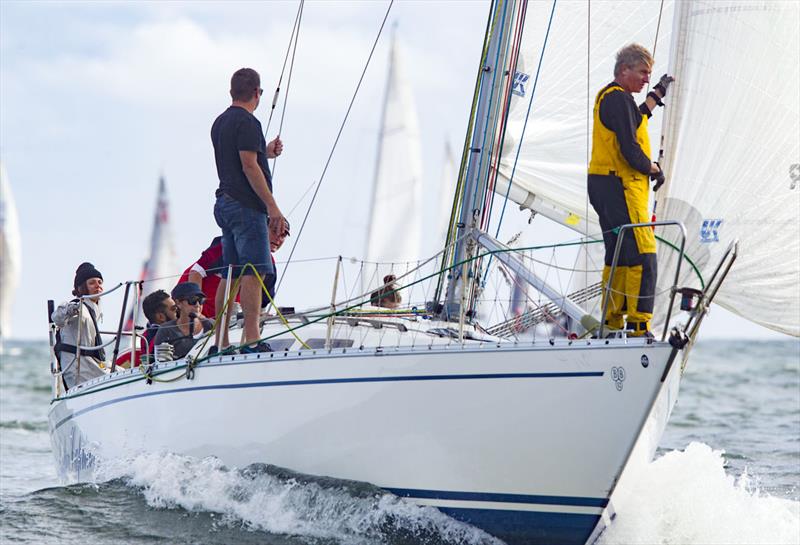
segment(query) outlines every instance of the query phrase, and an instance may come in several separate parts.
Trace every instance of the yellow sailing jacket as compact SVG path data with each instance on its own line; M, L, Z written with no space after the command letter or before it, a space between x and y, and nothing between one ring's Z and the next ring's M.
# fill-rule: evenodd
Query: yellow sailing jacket
M627 186L633 178L648 180L647 176L630 166L623 156L615 133L603 125L600 116L600 105L603 99L610 93L620 90L624 91L621 86L615 84L607 87L600 91L596 97L593 116L594 120L591 159L588 171L589 174L607 175L612 172L623 180L623 184ZM651 153L648 131L648 117L642 114L642 119L636 131L636 139L645 155L650 159Z

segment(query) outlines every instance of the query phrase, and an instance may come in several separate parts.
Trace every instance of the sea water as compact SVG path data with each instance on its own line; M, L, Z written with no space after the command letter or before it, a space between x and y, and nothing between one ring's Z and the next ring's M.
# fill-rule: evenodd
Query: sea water
M47 413L50 397L47 345L40 343L10 343L0 358L0 542L97 544L110 543L179 543L296 545L303 544L485 544L500 543L479 530L449 518L434 509L416 506L367 484L306 476L264 464L255 464L245 468L227 468L216 458L198 459L171 454L146 455L107 466L95 483L63 486L56 477L47 430ZM628 500L618 504L614 524L599 538L602 545L643 544L705 544L800 543L800 341L701 341L695 348L682 383L681 395L654 461L639 467Z

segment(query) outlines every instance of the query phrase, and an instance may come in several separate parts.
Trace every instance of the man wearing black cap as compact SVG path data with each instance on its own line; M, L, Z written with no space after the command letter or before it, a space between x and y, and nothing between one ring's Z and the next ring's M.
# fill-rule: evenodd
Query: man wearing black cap
M73 286L73 294L76 298L59 306L53 313L51 317L58 328L55 350L59 360L62 374L66 387L70 388L87 380L101 376L106 372L105 361L106 357L103 348L81 350L80 364L77 360L77 345L99 347L103 344L99 331L98 321L102 320L99 294L103 293L103 276L91 263L85 262L80 265L76 271ZM83 310L81 314L81 297L96 295L82 300ZM79 313L82 321L79 328ZM77 338L80 328L80 339Z
M177 306L177 319L166 322L159 326L153 343L159 353L164 352L161 348L165 342L172 346L172 355L173 359L179 359L188 354L200 336L213 328L213 321L202 317L201 310L206 297L198 284L191 282L185 282L177 285L173 289L171 295Z

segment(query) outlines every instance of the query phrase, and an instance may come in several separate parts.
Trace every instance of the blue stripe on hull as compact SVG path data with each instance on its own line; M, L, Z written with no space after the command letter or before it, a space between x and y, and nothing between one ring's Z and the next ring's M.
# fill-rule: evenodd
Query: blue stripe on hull
M598 515L501 510L437 507L440 511L455 519L469 523L503 540L509 545L585 545L601 516Z
M482 492L469 492L396 488L395 488L383 488L399 497L426 499L470 501L483 501L513 503L559 505L596 507L606 507L609 499L586 497L538 495Z
M56 423L52 429L56 430L69 420L108 405L145 397L168 395L199 391L262 388L357 383L417 382L430 381L481 380L506 379L534 379L603 377L604 371L592 371L590 372L558 372L522 373L464 374L395 376L381 377L362 377L317 379L225 384L220 384L190 387L140 393L112 399L78 410ZM70 400L69 396L62 399Z

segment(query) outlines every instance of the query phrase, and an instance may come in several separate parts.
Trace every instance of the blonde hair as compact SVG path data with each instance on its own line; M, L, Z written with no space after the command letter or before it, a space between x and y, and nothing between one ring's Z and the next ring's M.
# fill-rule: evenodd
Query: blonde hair
M638 44L633 43L625 46L617 52L614 73L615 77L619 76L624 67L633 68L641 63L647 65L650 69L654 65L654 60L650 52L644 47Z

